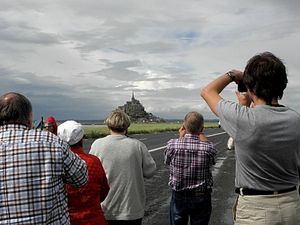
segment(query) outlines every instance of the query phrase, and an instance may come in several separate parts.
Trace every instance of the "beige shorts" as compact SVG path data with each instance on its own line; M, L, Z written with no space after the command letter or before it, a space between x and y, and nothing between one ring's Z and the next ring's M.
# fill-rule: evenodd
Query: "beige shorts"
M250 195L238 196L235 203L233 207L233 211L234 223L236 225L300 225L300 202L298 190L290 192L281 194L273 195Z

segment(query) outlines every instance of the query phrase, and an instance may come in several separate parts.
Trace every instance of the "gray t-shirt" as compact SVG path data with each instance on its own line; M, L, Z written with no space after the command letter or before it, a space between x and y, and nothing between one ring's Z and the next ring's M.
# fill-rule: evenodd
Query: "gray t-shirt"
M299 178L299 174L300 162L299 158L300 154L300 115L293 110L287 107L277 107L266 105L258 105L253 108L246 107L230 101L222 100L218 103L217 112L223 128L235 140L236 162L236 176L235 183L236 187L249 188L259 190L282 190L297 185Z
M146 197L145 195L144 178L151 178L154 174L156 169L156 165L145 144L136 139L130 138L123 135L109 135L105 137L95 140L91 147L90 154L96 155L101 161L107 177L110 188L110 190L106 198L101 204L107 220L133 220L141 218L144 216L145 204Z

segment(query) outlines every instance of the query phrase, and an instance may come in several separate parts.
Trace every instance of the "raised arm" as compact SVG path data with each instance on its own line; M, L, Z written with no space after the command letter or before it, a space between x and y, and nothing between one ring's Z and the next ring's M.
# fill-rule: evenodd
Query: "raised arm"
M217 106L218 102L223 98L219 95L225 87L233 81L234 81L238 83L242 80L243 74L241 71L237 70L233 70L220 76L214 80L204 87L201 91L201 96L206 102L210 108L212 112L218 116L217 113Z

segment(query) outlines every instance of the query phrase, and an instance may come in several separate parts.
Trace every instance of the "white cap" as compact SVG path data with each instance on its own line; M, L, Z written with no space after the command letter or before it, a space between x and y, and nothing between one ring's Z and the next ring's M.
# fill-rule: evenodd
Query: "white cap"
M82 139L84 135L84 131L81 124L73 120L68 120L70 121L66 121L58 126L57 134L62 140L66 141L69 145L73 145L77 143Z

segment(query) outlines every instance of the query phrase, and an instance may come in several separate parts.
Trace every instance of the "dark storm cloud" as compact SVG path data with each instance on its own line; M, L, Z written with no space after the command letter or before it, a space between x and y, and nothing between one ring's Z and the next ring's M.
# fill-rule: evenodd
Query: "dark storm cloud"
M58 82L43 79L31 73L23 73L18 71L14 71L0 67L0 71L1 83L0 82L1 95L8 92L17 92L26 96L31 102L33 106L34 115L35 119L39 119L41 116L54 115L59 119L83 119L87 118L96 119L102 119L107 113L113 109L113 105L107 104L107 96L102 95L89 97L85 96L77 96L80 90L71 85L61 84Z

